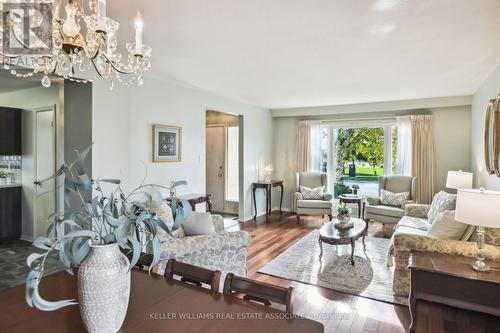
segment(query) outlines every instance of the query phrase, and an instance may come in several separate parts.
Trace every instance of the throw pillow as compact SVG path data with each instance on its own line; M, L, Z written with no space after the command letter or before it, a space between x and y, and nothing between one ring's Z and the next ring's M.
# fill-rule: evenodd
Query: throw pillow
M164 201L158 206L152 206L151 211L155 213L166 225L170 229L172 229L174 222L172 211L169 205ZM185 235L183 228L181 227L174 231L170 235L165 231L161 228L157 228L157 232L160 238L158 239L164 239L169 237L180 238L184 237Z
M215 233L215 228L212 219L211 214L207 212L204 213L200 212L192 212L188 218L183 222L182 227L186 235L186 236L190 236L205 235Z
M443 239L462 240L464 233L466 233L469 227L469 225L459 222L455 220L455 211L446 210L446 211L439 213L434 223L430 227L428 231L428 236Z
M323 186L312 189L304 186L300 185L300 192L305 200L322 200L324 195L323 190Z
M381 192L381 201L382 205L398 207L401 207L410 197L410 193L408 192L395 193L382 189Z
M485 240L486 244L490 244L498 246L500 245L500 228L486 228L485 235Z
M439 214L447 210L455 210L456 204L456 194L451 194L443 191L439 191L434 197L432 201L431 206L427 215L428 220L430 224L434 223L436 221L438 214Z

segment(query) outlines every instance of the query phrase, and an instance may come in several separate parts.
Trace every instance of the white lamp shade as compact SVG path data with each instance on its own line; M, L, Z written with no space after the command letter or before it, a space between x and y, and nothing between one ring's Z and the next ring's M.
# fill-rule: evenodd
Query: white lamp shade
M446 183L446 187L452 189L471 189L473 184L473 174L469 172L457 171L448 171L447 179Z
M474 189L458 189L457 198L455 219L460 222L472 225L493 228L500 228L500 192Z

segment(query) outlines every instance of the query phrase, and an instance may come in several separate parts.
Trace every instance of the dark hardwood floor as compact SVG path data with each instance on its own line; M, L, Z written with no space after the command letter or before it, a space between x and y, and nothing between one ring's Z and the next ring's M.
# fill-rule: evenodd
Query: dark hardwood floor
M281 253L312 230L320 227L323 222L317 217L301 217L301 223L297 225L295 216L288 213L273 212L266 224L264 217L258 217L256 221L241 223L228 229L233 230L241 229L248 231L251 235L251 242L248 252L247 264L248 270L248 277L283 286L293 286L295 290L294 313L307 315L312 319L324 323L326 333L339 332L339 333L376 332L392 333L399 332L408 332L410 321L408 308L404 306L391 304L344 293L325 288L305 284L258 273L258 269ZM428 303L419 307L419 319L417 323L417 333L453 333L470 332L487 333L500 332L499 318L474 313ZM368 236L382 236L382 225L378 223L370 223ZM325 217L324 222L329 221Z

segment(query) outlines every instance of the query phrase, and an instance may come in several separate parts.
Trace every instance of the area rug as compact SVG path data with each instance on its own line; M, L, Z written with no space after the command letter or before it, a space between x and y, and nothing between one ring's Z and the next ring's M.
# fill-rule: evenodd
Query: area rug
M335 246L323 243L323 259L319 261L319 230L314 230L307 235L259 270L258 272L286 279L327 288L346 293L391 303L406 305L408 304L407 298L395 296L392 290L393 268L387 268L385 264L386 252L389 245L389 239L373 237L366 237L366 253L364 252L361 238L356 243L354 257L355 266L351 265L350 258L351 246L347 245Z
M0 245L0 292L6 289L25 283L27 275L31 269L27 266L26 261L27 256L34 252L42 253L43 251L35 247L28 242L22 241L11 241ZM47 276L63 270L65 269L59 260L59 256L57 251L53 251L46 260L44 276Z

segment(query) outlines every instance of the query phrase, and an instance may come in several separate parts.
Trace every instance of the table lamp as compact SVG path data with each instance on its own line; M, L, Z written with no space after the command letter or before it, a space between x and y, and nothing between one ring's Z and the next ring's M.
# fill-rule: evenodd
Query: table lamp
M268 165L264 166L264 174L265 176L264 181L269 183L270 181L271 183L271 175L273 171L273 166L271 165Z
M460 222L476 226L477 236L477 261L471 265L473 269L479 271L488 271L489 267L484 262L484 228L500 228L500 199L500 192L496 191L490 191L483 189L458 189L457 198L455 219Z
M446 183L446 187L452 189L471 189L473 184L473 174L469 172L464 172L461 170L457 171L448 171Z

